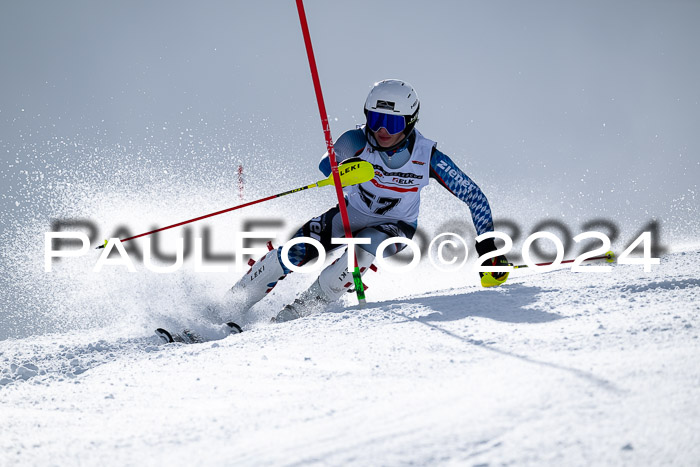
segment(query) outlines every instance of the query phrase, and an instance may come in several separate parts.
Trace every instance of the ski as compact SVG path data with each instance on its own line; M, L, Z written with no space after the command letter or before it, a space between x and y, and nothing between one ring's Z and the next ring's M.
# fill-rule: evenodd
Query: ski
M165 343L175 343L194 344L208 342L202 336L188 329L185 329L179 333L173 333L163 328L158 328L153 332ZM234 322L228 322L227 324L230 329L230 334L238 334L243 332L242 328Z

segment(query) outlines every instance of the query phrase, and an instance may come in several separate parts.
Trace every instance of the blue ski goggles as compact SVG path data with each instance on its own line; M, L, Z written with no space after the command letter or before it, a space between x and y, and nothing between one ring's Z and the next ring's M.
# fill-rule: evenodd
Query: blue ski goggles
M367 111L367 126L374 132L376 132L383 127L390 135L395 135L403 131L406 127L406 118L402 115L386 114L373 111Z

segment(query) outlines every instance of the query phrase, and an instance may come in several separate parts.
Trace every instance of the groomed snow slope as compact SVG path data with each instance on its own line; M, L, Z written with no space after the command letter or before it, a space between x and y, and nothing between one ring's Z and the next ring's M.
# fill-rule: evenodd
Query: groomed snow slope
M153 337L123 338L108 330L38 336L0 341L0 465L275 465L318 464L341 465L531 465L698 465L700 461L700 319L700 248L665 255L649 274L639 266L615 265L613 273L574 274L567 269L541 274L513 274L507 285L497 289L459 288L312 316L281 325L259 324L243 334L200 345L160 344Z

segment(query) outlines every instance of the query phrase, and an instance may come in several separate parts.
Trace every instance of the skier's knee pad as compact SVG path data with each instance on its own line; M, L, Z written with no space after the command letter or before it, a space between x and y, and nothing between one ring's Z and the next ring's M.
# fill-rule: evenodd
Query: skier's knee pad
M337 301L343 294L353 283L352 272L348 270L348 253L346 249L344 254L322 271L318 279L318 284L329 302ZM356 256L358 265L362 274L370 267L375 258L374 255L361 248L355 248Z

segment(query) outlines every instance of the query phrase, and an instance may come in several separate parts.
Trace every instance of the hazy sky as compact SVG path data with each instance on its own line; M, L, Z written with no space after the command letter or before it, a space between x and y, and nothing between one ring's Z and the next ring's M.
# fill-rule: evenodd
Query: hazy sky
M373 82L385 78L402 78L413 84L422 100L419 128L475 178L496 183L498 190L521 184L570 186L569 180L581 181L589 169L610 183L632 177L647 190L658 186L674 195L695 188L700 174L700 2L693 0L649 1L366 1L340 2L307 0L305 4L334 137L361 122L363 101ZM236 139L223 130L236 128L238 150L263 151L266 157L283 159L293 154L298 167L313 168L325 148L294 1L119 1L31 1L3 2L0 8L0 149L2 156L3 209L10 206L17 181L10 166L27 157L27 148L52 140L90 141L90 145L155 144L195 131L198 138ZM123 163L137 163L128 150Z

